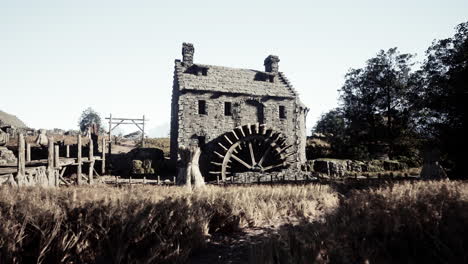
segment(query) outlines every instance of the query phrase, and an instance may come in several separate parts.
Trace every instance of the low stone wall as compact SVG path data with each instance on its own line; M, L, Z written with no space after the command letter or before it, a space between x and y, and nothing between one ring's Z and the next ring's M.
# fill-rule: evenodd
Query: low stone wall
M354 160L326 159L317 159L315 160L309 160L303 167L303 171L318 173L329 177L336 178L343 177L347 175L359 173L379 172L392 171L399 171L408 169L408 166L404 163L392 160L384 160L358 161Z
M254 183L259 183L282 182L286 182L307 181L312 180L310 173L298 170L292 169L287 169L282 171L268 173L252 172L237 173L232 177L228 177L226 181L228 183L235 183L240 184L247 183L245 184Z

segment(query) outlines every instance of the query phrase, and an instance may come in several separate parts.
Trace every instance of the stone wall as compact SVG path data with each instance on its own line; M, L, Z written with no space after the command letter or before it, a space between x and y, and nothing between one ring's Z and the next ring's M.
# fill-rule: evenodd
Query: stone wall
M305 172L292 168L284 170L268 173L249 172L239 173L232 177L227 177L226 183L248 184L253 183L270 183L293 182L305 182L309 181L316 180L310 173Z
M305 171L319 173L319 174L334 178L340 178L349 175L353 174L368 173L374 173L390 171L400 171L408 169L408 167L405 163L392 160L380 160L362 161L352 160L342 159L344 160L336 159L316 159L314 160L310 160L304 165L303 170Z
M178 129L173 128L171 131L171 137L177 136L177 139L171 138L171 152L172 158L176 158L176 153L175 149L179 146L183 146L200 145L198 141L199 137L204 137L206 146L205 151L209 150L210 142L216 139L223 134L232 130L238 126L248 124L263 123L272 128L283 133L287 140L287 145L293 145L292 150L296 152L295 161L299 163L305 161L305 129L300 129L301 126L305 126L305 117L295 110L297 107L295 99L285 98L254 98L249 96L232 94L200 93L185 92L177 96L178 100L177 109L177 124L171 124ZM198 108L199 100L204 100L206 103L206 114L198 114ZM225 102L231 102L232 106L232 116L226 116L224 112ZM280 118L279 113L279 106L285 106L286 118ZM203 175L206 177L206 171L202 171Z
M172 161L177 161L177 150L182 146L201 146L204 153L210 152L210 142L214 143L219 137L239 126L259 123L282 133L287 140L285 144L293 146L290 150L296 153L292 160L296 162L295 168L306 161L305 151L306 141L305 120L308 109L299 101L298 94L283 73L279 72L279 57L271 55L264 61L265 72L252 70L200 64L194 63L194 46L189 43L184 43L182 51L183 61L175 60L171 115L171 144L170 156ZM231 102L232 115L225 115L225 102ZM199 100L204 100L206 107L206 113L199 113ZM280 117L280 106L284 107L286 117ZM202 173L206 176L207 172L202 167Z

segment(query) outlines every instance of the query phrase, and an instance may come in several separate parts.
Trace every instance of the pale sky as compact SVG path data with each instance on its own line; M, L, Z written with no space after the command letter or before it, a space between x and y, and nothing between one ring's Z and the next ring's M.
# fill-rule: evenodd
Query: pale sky
M148 128L167 127L170 119L170 103L175 59L181 58L181 42L192 42L195 47L194 62L198 63L263 70L263 60L270 54L278 55L281 61L279 66L299 92L302 100L310 109L307 124L308 132L321 114L337 106L338 93L348 69L360 67L380 50L396 47L403 53L417 53L419 59L423 59L424 52L433 40L453 36L455 25L468 20L468 0L386 1L372 0L336 1L273 1L216 0L166 1L68 0L14 1L0 0L0 110L16 115L30 127L76 129L79 116L85 108L92 107L104 117L108 115L139 118L143 115L150 119ZM125 131L132 132L137 128L126 126Z

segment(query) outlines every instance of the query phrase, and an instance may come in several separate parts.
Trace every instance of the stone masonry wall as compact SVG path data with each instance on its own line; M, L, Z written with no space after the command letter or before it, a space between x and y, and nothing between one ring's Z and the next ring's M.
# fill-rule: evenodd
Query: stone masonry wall
M198 136L204 136L206 144L215 139L221 135L232 130L239 125L244 125L249 123L253 124L259 122L257 106L260 102L263 106L263 119L267 127L271 127L278 131L282 132L287 139L287 145L293 145L292 150L297 151L296 161L301 161L301 144L298 144L301 140L297 138L297 127L304 123L297 119L305 118L296 112L296 103L294 99L266 98L259 99L243 95L235 95L217 94L208 92L204 93L196 92L184 92L178 96L178 105L177 124L178 128L177 141L178 146L182 146L198 145ZM198 114L198 104L199 100L205 100L206 104L206 114ZM224 109L225 102L232 102L232 116L225 116ZM285 106L286 118L280 118L279 113L279 105Z

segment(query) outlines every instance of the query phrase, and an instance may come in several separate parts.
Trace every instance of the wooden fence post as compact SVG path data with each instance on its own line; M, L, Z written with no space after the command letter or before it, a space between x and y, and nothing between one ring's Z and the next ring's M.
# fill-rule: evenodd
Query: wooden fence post
M105 173L106 157L106 142L105 137L103 134L102 141L102 160L101 171L101 175L104 175Z
M56 177L55 177L54 150L54 139L52 138L48 138L48 159L47 163L48 165L47 169L48 173L48 184L50 187L52 180L54 181L53 185L56 185L55 181Z
M60 146L56 145L54 147L54 167L58 168L59 166L60 168L59 152L59 147Z
M16 180L18 185L20 186L24 184L26 172L25 165L25 142L23 134L19 133L18 136L18 170Z
M94 162L94 158L93 147L94 149L93 142L93 141L90 137L89 146L89 169L88 182L89 184L93 184L93 178Z
M31 145L30 143L26 143L26 161L29 162L31 161Z
M77 170L77 181L78 185L81 185L82 183L82 143L81 134L78 134L78 138L77 149L78 147L77 153L78 151L77 157L77 161L78 165Z
M55 182L55 186L59 186L59 173L55 173L55 170L60 168L60 162L59 149L59 145L55 145L54 154L54 164Z

